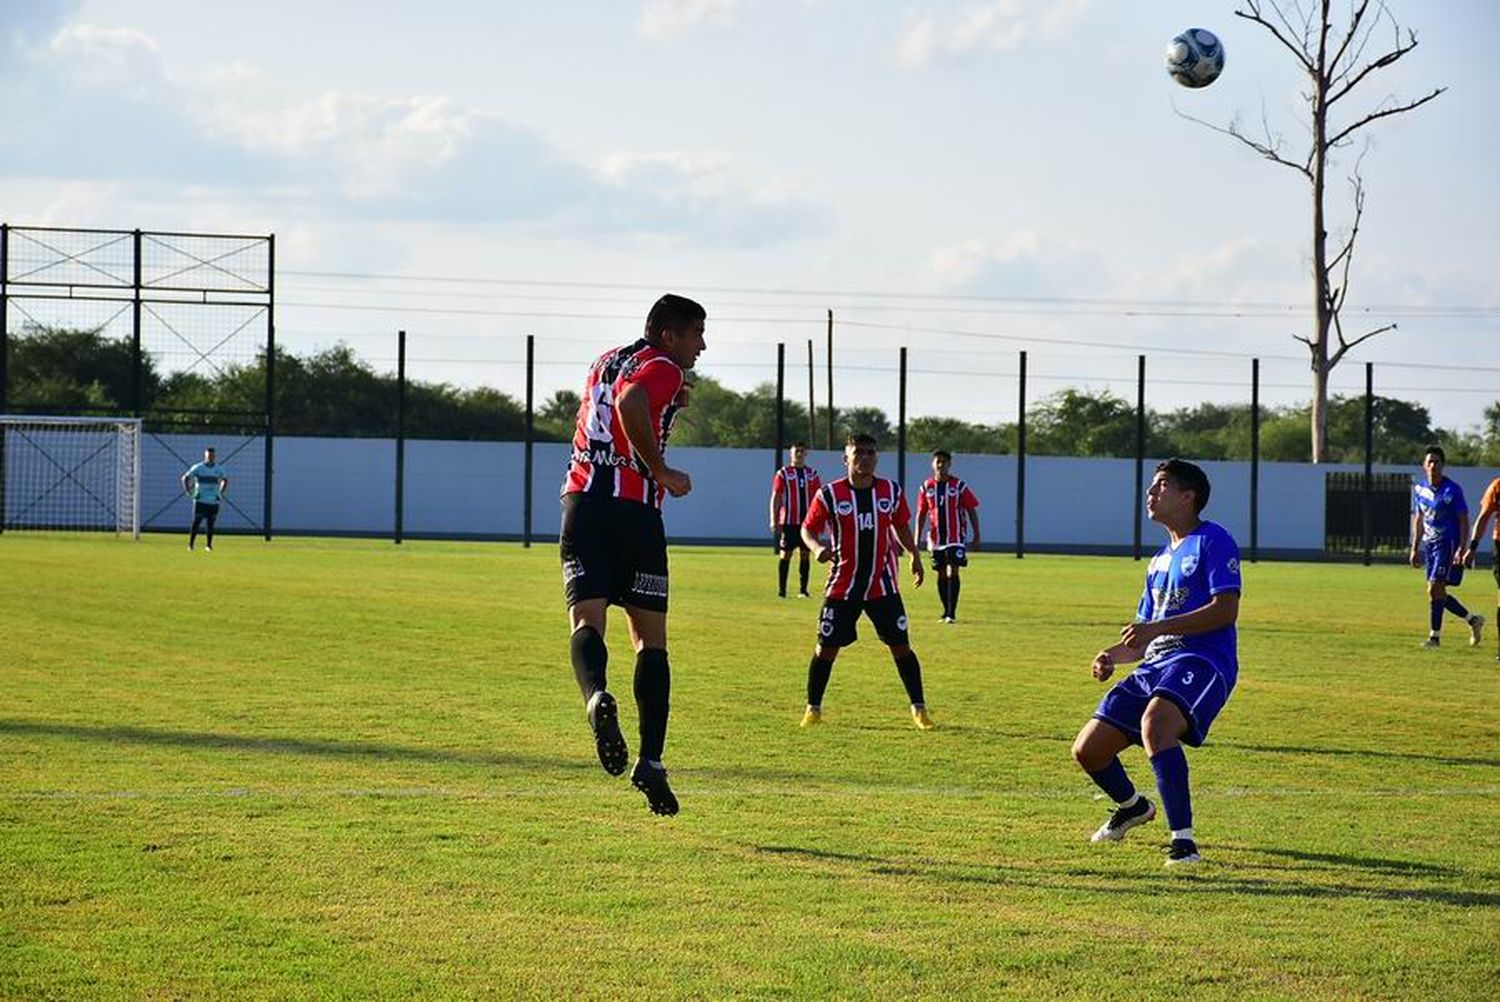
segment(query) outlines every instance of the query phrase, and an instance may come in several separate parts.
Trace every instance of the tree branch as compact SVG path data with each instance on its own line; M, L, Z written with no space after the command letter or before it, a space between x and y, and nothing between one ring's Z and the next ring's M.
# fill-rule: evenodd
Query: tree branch
M1341 346L1330 359L1328 363L1328 370L1334 368L1343 357L1351 350L1367 340L1387 331L1398 329L1397 323L1392 323L1367 332L1351 342L1344 342L1340 333Z
M1311 179L1312 175L1309 167L1286 159L1281 155L1277 146L1271 144L1270 136L1267 143L1261 143L1246 137L1236 124L1226 127L1219 126L1183 112L1176 107L1174 102L1174 112L1180 117L1211 130L1236 139L1270 161L1286 166Z
M1352 14L1349 27L1345 36L1329 63L1329 67L1337 67L1351 43L1357 35L1360 26L1369 5L1369 0L1362 0Z
M1327 140L1328 147L1336 146L1345 140L1357 130L1379 119L1410 111L1427 103L1446 91L1447 87L1440 87L1421 99L1409 102L1403 105L1372 113L1346 127Z
M1405 55L1416 48L1418 43L1414 32L1408 31L1408 44L1402 45L1398 40L1395 48L1370 62L1351 77L1328 97L1326 104L1330 107L1345 96L1370 74L1393 64L1398 61Z
M1304 48L1300 48L1284 35L1281 30L1264 17L1258 0L1250 0L1247 5L1251 13L1238 10L1234 11L1234 16L1259 24L1267 30L1285 47L1290 51L1309 74L1314 74L1314 66L1311 58ZM1281 10L1273 4L1279 16Z

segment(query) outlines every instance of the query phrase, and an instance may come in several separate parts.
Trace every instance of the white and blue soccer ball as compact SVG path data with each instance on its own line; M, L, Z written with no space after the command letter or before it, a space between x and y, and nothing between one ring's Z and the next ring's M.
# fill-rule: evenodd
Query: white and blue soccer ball
M1223 45L1215 34L1203 28L1189 28L1173 38L1166 51L1166 67L1169 74L1178 84L1195 89L1205 87L1214 82L1220 75L1225 65L1225 54Z

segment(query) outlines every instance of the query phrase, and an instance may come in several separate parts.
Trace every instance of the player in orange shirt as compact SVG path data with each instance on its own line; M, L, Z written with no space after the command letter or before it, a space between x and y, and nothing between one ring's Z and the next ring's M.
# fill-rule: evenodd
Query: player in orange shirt
M1492 568L1498 589L1500 589L1500 477L1496 477L1489 485L1483 495L1480 510L1473 524L1471 535L1466 547L1459 557L1465 565L1472 567L1483 537L1486 524L1492 516L1496 516L1493 538L1495 546L1495 553L1492 559ZM1497 622L1500 622L1500 598L1497 598ZM1500 662L1500 641L1497 641L1497 651L1496 660Z

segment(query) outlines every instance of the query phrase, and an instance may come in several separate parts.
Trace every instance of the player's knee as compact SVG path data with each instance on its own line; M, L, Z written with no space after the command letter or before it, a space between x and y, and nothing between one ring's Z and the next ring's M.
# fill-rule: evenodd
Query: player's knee
M1076 737L1071 749L1073 757L1080 767L1088 772L1098 771L1105 763L1101 760L1103 756L1092 739L1091 729L1086 727Z
M898 660L902 659L912 654L912 648L907 644L891 644L890 649L893 659Z
M1438 581L1431 581L1428 586L1428 594L1431 599L1435 601L1440 601L1446 599L1446 588L1445 583Z
M1175 704L1158 699L1153 700L1148 706L1142 717L1142 743L1148 755L1154 755L1158 751L1177 745L1186 732L1187 726L1186 720Z
M834 662L838 656L839 648L827 646L820 644L815 647L814 656L818 659L830 664Z

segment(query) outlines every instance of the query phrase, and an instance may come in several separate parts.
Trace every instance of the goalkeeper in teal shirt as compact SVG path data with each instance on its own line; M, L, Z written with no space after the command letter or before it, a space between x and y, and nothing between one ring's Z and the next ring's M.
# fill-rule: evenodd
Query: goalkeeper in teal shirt
M203 461L195 464L182 474L180 481L184 492L193 499L194 505L189 544L190 551L194 548L200 524L206 524L205 551L212 552L213 535L221 500L227 492L229 479L223 469L217 465L215 448L209 447L204 450Z

